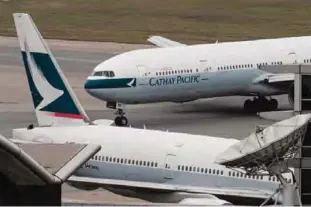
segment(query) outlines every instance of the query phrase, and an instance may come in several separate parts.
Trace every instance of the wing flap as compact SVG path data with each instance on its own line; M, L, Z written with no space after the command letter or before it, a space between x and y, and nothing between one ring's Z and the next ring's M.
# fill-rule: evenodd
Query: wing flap
M113 186L123 188L146 189L157 192L159 191L168 192L180 192L197 193L201 193L217 195L223 195L241 197L257 198L264 199L270 196L274 192L268 191L262 191L255 189L244 189L246 190L241 189L231 188L232 189L218 187L220 188L201 187L191 186L176 185L161 183L141 182L137 181L119 180L111 179L93 178L89 177L71 176L67 182L75 183L96 184L103 186Z

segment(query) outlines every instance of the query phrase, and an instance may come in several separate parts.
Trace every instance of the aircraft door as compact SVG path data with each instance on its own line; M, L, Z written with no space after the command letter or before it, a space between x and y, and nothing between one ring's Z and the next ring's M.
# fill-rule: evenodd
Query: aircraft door
M178 157L174 154L167 154L165 160L165 168L164 179L167 180L172 179L174 178L174 174L173 172L176 167L175 164L176 166L176 157Z
M297 54L295 52L291 52L288 54L289 58L289 64L296 64L297 62Z
M140 77L146 77L148 74L148 70L147 66L143 65L137 65L137 67L139 74Z
M208 72L212 70L211 62L210 62L206 59L201 59L199 62L199 71L202 72Z

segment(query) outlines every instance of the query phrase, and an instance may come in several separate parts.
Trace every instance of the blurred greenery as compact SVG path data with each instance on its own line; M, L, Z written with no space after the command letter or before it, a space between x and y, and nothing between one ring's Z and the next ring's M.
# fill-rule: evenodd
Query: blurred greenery
M7 36L17 36L11 13L18 12L29 13L45 38L58 39L124 42L133 43L145 43L149 35L161 35L168 38L185 43L196 43L220 41L228 41L293 36L311 35L311 1L307 0L51 0L47 1L37 0L0 0L0 35Z

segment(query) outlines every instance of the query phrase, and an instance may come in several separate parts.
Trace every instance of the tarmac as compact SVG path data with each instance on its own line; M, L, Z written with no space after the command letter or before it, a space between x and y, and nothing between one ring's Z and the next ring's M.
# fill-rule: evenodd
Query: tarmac
M256 115L246 114L243 110L243 105L244 101L248 97L225 97L221 98L206 99L182 104L170 103L165 103L138 105L131 105L127 106L127 115L131 126L141 128L165 130L179 132L242 139L247 136L255 129L256 125L270 125L275 121L263 119ZM78 98L92 120L97 119L114 119L113 111L105 108L105 103L92 97L86 93L83 87L84 81L97 64L119 53L135 49L153 47L149 45L137 45L110 43L79 42L56 40L49 40L48 43L60 66L72 87ZM16 38L0 37L0 134L6 137L11 137L11 132L13 128L25 127L30 124L36 124L36 119L33 111L33 107L20 52ZM87 191L80 190L64 185L63 190L63 195L64 199L92 202L117 203L147 203L134 198L126 198L122 196L114 194L105 190ZM286 95L277 97L279 101L279 108L283 110L289 110L290 106ZM33 150L40 156L45 156L44 152L38 152L38 150ZM62 153L60 150L55 153ZM55 158L51 155L50 159Z

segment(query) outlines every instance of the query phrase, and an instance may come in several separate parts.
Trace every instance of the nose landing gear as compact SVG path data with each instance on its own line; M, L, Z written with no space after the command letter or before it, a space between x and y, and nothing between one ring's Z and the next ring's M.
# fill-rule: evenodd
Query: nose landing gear
M109 102L109 100L106 104L106 107L109 108L115 109L117 110L113 113L117 115L114 121L115 125L118 126L127 126L128 124L128 120L125 115L124 109L124 105L121 103L113 102Z
M117 115L114 121L115 123L115 125L120 126L127 126L128 124L128 120L125 116L125 114L123 110L124 109L116 109L118 110L114 113Z
M244 103L244 110L247 112L252 112L250 113L265 111L272 111L277 109L278 105L278 101L275 99L270 99L270 100L265 97L258 96L260 97L254 97L253 100L247 99Z

